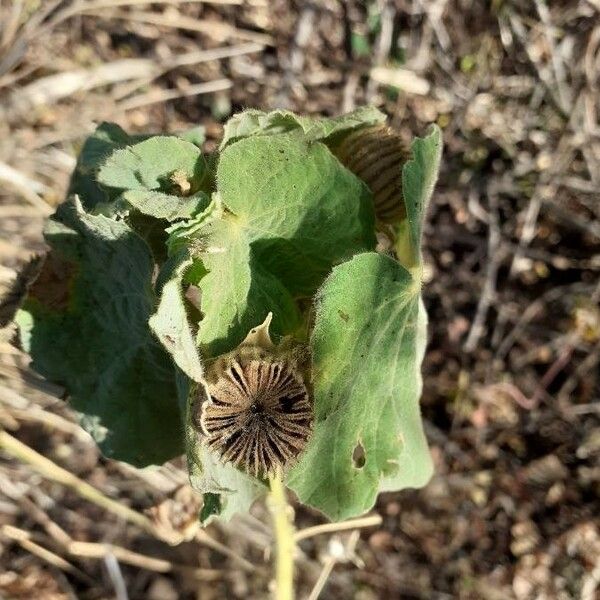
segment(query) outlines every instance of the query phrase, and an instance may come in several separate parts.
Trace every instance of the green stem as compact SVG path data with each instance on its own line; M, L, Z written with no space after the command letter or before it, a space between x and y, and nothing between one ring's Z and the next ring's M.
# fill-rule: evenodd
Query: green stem
M295 547L293 519L293 509L287 502L282 474L279 472L270 478L270 492L268 500L268 505L273 521L276 550L275 600L294 600L293 580L294 576L294 561Z

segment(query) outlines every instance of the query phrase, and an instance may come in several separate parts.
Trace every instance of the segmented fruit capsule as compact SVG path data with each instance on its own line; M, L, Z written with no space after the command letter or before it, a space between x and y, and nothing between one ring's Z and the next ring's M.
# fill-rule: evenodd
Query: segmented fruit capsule
M217 360L208 374L207 383L208 399L201 408L200 425L209 447L218 453L225 462L229 462L258 477L273 474L292 465L305 447L312 429L313 412L307 389L294 359L289 354L281 353L260 343L261 336L264 341L265 330L259 333L258 329L252 332L246 340L236 351Z
M331 148L335 156L351 171L365 182L372 192L376 216L384 222L395 222L405 217L406 213L402 192L401 169L403 164L408 160L410 153L399 135L386 125L359 128L345 136L341 142Z

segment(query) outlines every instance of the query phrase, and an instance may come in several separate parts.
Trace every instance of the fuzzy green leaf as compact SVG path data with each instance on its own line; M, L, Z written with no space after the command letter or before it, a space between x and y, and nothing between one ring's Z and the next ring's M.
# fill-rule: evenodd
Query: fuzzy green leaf
M420 369L426 341L426 317L420 301L420 286L410 273L390 257L374 253L364 253L335 268L319 292L315 324L312 338L315 429L307 450L289 476L289 484L301 501L321 511L334 520L340 520L363 513L372 507L380 490L423 486L431 477L432 465L420 418L419 401L422 383Z
M299 131L283 134L247 138L228 147L222 153L217 172L218 189L223 205L237 217L237 225L246 235L256 257L266 269L279 278L292 294L308 296L313 294L333 265L343 261L358 252L375 248L373 207L369 190L359 179L343 167L322 143L308 141Z
M171 178L176 172L180 172L188 181L193 183L194 189L198 189L206 173L206 166L205 161L199 149L192 143L173 136L154 136L140 143L115 151L102 166L98 172L98 182L107 187L125 190L158 190L169 192L174 187Z
M220 149L221 151L229 144L240 139L256 135L262 135L286 132L296 129L301 129L308 139L315 141L323 140L335 134L362 126L366 126L384 122L387 117L373 106L365 106L347 114L332 118L312 117L303 117L286 110L279 110L268 113L253 109L236 114L226 123Z
M399 261L409 269L421 263L421 243L423 223L438 175L442 152L442 140L440 128L434 124L425 138L416 138L411 145L411 152L412 158L404 166L402 170L402 176L403 196L406 207L407 219L400 227L398 232L397 253Z
M80 152L75 169L71 178L69 189L69 195L79 194L83 207L88 211L92 211L96 206L109 200L109 193L100 186L97 181L97 172L102 163L117 149L122 148L135 142L133 138L117 125L113 123L104 122L87 138Z
M208 273L195 282L201 290L203 319L200 323L197 341L209 356L214 356L231 350L243 340L249 330L263 322L269 312L274 312L272 330L279 335L291 334L299 327L301 320L295 302L288 291L275 276L268 272L254 256L246 233L233 218L223 218L211 222L202 230L200 241L205 251L197 256Z
M193 381L199 382L203 381L203 370L194 338L188 320L186 308L183 297L183 280L185 272L192 264L188 251L184 250L168 260L163 267L159 276L159 288L160 300L156 312L149 318L149 326L172 357L179 368Z
M156 191L136 190L123 191L122 199L134 208L143 214L158 219L164 219L171 222L184 219L189 219L207 208L210 202L209 197L203 192L199 192L191 196L185 197L178 196Z
M106 456L141 466L160 463L182 453L181 419L177 403L174 368L171 359L155 339L148 327L148 320L157 301L152 287L153 263L148 247L125 223L87 214L72 204L60 207L59 216L62 222L50 221L45 236L52 249L51 260L30 293L20 321L28 326L22 337L33 359L34 368L49 379L65 386L69 392L72 405L80 412L82 425L93 435Z

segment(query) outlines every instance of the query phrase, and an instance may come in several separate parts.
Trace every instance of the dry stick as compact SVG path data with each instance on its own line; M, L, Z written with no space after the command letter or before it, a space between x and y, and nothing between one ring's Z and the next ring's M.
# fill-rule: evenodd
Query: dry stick
M195 538L197 541L214 550L232 559L241 567L245 570L253 572L257 571L257 567L226 546L211 537L202 529L198 529Z
M586 293L590 291L587 285L578 283L552 288L533 302L523 311L518 320L512 329L498 344L494 360L502 360L509 352L519 336L519 335L527 326L543 309L545 305L556 300L562 296L565 297L569 294L582 293Z
M378 526L382 523L381 515L375 514L373 515L368 515L364 517L350 520L339 523L327 523L303 529L295 534L294 539L296 543L303 540L325 533L333 533L341 531Z
M129 600L127 589L120 566L118 562L113 554L107 554L103 560L115 592L116 600Z
M32 540L30 532L15 527L10 525L3 525L1 531L6 537L16 542L23 548L32 554L55 567L71 574L75 576L89 584L91 578L63 558L43 547Z
M308 600L317 600L327 581L334 567L340 559L338 556L330 555L327 559L317 580L307 599ZM347 560L354 554L359 537L359 531L353 531L350 535L347 543L345 547L345 558L342 560Z
M227 5L234 5L241 4L241 0L96 0L98 1L81 2L76 2L60 12L43 27L43 30L54 28L59 24L75 16L92 11L125 6L147 5L152 3L176 5L186 3L190 4L195 3L207 3Z
M42 184L27 177L12 167L4 163L0 162L0 182L4 182L10 186L41 213L42 215L47 216L52 213L52 208L38 195L48 189Z
M574 390L579 380L588 373L593 373L597 363L600 362L600 342L597 342L588 355L576 368L574 372L562 385L557 394L558 401L564 405L569 396ZM594 406L596 410L600 410L600 404L591 405L572 405L568 408L568 412L575 414L580 414L587 411L587 407ZM581 407L586 406L586 408Z
M270 493L267 500L268 507L273 519L276 549L276 563L275 600L294 600L294 559L295 549L293 519L293 510L287 502L284 483L281 472L279 469L276 474L270 477Z
M570 94L566 82L566 76L564 66L562 61L558 55L551 30L554 28L551 22L550 13L546 4L540 0L534 0L537 11L544 26L543 31L550 52L551 62L561 107L565 114L568 113L571 102Z
M182 536L170 536L158 531L150 519L144 515L118 502L107 497L101 492L43 456L4 431L0 431L0 447L16 458L32 466L43 476L73 489L78 495L103 508L123 519L136 525L146 532L171 545L176 545L182 541ZM254 566L248 561L210 537L205 531L199 531L195 537L198 541L231 558L247 570L255 570Z
M159 90L155 92L144 93L133 97L118 104L118 107L122 110L130 110L151 104L164 102L170 100L191 96L227 90L231 88L233 84L229 79L222 79L193 85L183 90Z
M11 8L11 12L5 22L0 37L0 51L8 48L11 42L15 38L19 25L23 9L23 0L15 0Z
M123 519L136 525L145 531L153 535L157 535L154 525L147 517L120 503L107 497L100 491L54 463L9 434L5 431L0 431L0 447L14 457L30 465L43 476L72 489L80 496L118 516Z
M170 561L149 556L134 552L122 547L111 544L72 541L66 549L73 556L84 558L104 559L106 556L113 555L119 562L148 570L162 573L177 572L204 581L209 581L221 578L223 572L218 570L197 568L170 562Z
M274 45L274 39L267 34L262 34L251 30L241 29L220 21L204 21L183 15L179 15L167 18L163 14L141 11L124 11L112 12L107 14L96 11L88 11L89 14L109 19L117 19L129 22L139 22L159 26L168 27L203 33L219 41L234 37L266 45Z
M91 559L104 559L108 556L112 556L122 563L152 571L162 573L177 572L195 579L205 581L212 581L222 577L223 572L219 570L198 568L171 562L167 560L144 555L113 544L74 541L65 533L69 539L59 542L71 557ZM61 557L55 554L33 541L31 533L9 525L4 525L1 530L4 535L17 542L33 554L64 570L76 574L89 582L89 577Z
M317 580L307 599L308 600L317 600L321 592L325 586L328 579L333 569L337 562L336 558L330 555L326 560L324 564Z
M114 90L112 95L115 100L120 100L128 96L140 87L149 84L155 79L173 69L184 66L196 65L201 63L240 56L262 51L265 45L252 42L247 42L230 46L224 46L211 49L195 51L174 56L160 62L157 67L157 73L144 77L139 78L130 83L122 84L118 90Z
M464 348L465 352L470 353L475 349L483 333L485 320L489 309L494 299L498 269L502 258L498 252L501 239L500 229L498 224L497 199L495 191L490 191L489 195L490 209L488 216L488 261L486 271L486 279L479 300L475 317L473 321L467 338L464 344Z

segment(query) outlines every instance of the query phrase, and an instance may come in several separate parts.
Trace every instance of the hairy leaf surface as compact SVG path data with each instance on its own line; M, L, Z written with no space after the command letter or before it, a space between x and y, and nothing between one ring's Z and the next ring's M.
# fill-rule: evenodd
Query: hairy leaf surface
M432 126L425 138L415 138L411 146L411 160L406 163L402 171L403 196L406 206L407 219L400 227L398 232L397 253L399 261L408 268L415 267L421 263L421 244L423 223L436 180L439 172L442 150L442 141L440 129L436 126Z
M229 144L240 139L256 135L263 135L286 132L296 129L301 129L308 139L314 141L323 140L335 134L362 126L366 126L384 122L387 117L373 106L365 106L347 114L331 118L300 116L286 110L278 110L267 113L259 110L252 109L244 111L233 116L225 125L223 139L220 146L221 151Z
M181 420L177 402L174 370L171 359L148 329L148 318L152 314L156 300L152 285L153 264L148 247L125 223L87 214L70 203L59 210L62 222L50 221L45 236L52 248L51 261L45 274L45 284L32 288L21 321L28 325L23 339L33 359L33 367L51 380L67 386L73 407L81 413L82 425L91 433L107 456L141 466L161 463L182 452Z
M208 195L203 192L199 192L193 195L187 197L183 197L156 191L136 190L126 190L122 196L123 200L142 214L159 219L164 219L170 222L178 220L189 219L206 209L210 202Z
M203 381L203 370L193 333L190 326L183 296L183 280L186 270L192 265L192 261L187 250L182 250L167 261L161 270L158 288L160 299L156 312L149 318L149 325L177 365L192 381L199 382Z
M431 476L432 465L420 418L419 405L422 383L420 371L426 344L426 314L420 297L421 279L421 239L423 222L438 171L441 154L441 136L438 127L433 127L424 139L417 138L412 145L412 159L403 167L402 178L407 217L398 232L397 246L398 262L389 257L373 253L361 254L335 269L318 293L317 312L312 340L314 397L316 418L314 435L305 454L290 475L289 483L301 500L337 520L365 512L374 504L378 492L425 485Z
M335 268L319 293L315 325L312 337L315 416L315 430L306 452L290 475L289 484L303 502L320 510L332 519L339 520L360 514L372 507L384 479L394 489L423 486L431 476L432 465L421 423L418 402L421 391L420 365L426 340L425 315L419 300L419 285L406 270L391 258L375 253L364 253Z
M222 154L217 172L219 192L224 206L236 215L239 229L243 230L252 247L254 255L271 273L275 274L294 295L311 296L333 266L358 252L375 248L374 216L370 192L359 179L343 167L322 143L310 143L298 131L284 134L254 137L242 140L226 149Z
M202 310L204 317L200 323L197 341L211 357L231 350L243 340L249 330L263 322L269 312L275 313L271 329L278 335L292 334L300 325L301 318L297 307L290 293L274 275L264 269L254 256L245 230L241 228L235 219L223 218L211 222L202 230L200 241L204 250L197 258L209 272L196 282L202 293Z
M108 159L100 168L98 172L98 182L107 187L125 190L155 190L168 191L173 185L171 178L177 171L198 188L206 174L206 163L198 147L192 143L173 136L155 136L136 144L123 148L112 153Z

